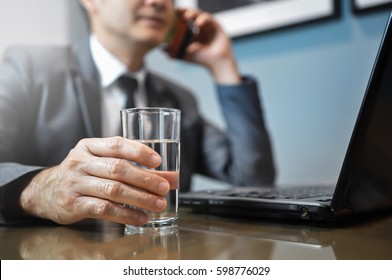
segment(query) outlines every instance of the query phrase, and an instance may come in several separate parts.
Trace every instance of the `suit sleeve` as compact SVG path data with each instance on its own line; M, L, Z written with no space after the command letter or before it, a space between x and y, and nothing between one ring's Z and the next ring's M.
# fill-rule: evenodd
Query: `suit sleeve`
M25 180L35 172L43 168L41 167L18 163L18 155L22 152L18 149L20 141L29 141L24 133L25 129L24 117L29 116L32 104L27 101L28 88L29 88L28 64L24 54L17 49L11 49L5 53L3 62L0 68L0 224L4 224L13 223L27 218L19 206L19 197L24 185Z
M233 86L229 86L217 85L218 97L222 108L222 112L226 122L226 131L223 132L208 124L205 125L203 143L203 162L204 170L201 172L212 177L220 179L235 185L245 185L249 186L253 185L272 184L275 178L275 170L270 139L265 123L256 81L250 77L244 77L241 85Z

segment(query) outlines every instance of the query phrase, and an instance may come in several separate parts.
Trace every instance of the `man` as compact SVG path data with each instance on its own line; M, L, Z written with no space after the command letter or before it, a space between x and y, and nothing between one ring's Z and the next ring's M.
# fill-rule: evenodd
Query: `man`
M147 216L143 211L121 206L127 204L153 211L162 211L166 205L165 195L169 190L169 184L165 179L135 166L130 161L152 168L160 165L161 159L154 151L139 143L116 136L120 134L119 109L124 108L127 96L117 82L119 77L126 73L139 79L135 100L137 106L177 107L182 110L181 145L181 191L189 190L192 174L196 172L238 185L255 185L272 182L275 175L269 138L265 128L255 81L250 78L241 77L238 72L229 39L218 24L209 14L196 10L182 10L183 17L193 21L200 30L200 36L187 49L185 60L205 66L211 73L216 83L223 110L228 126L228 132L224 133L205 121L199 114L195 100L189 92L172 82L146 70L143 57L152 49L162 43L169 30L175 9L172 0L80 0L89 17L92 34L90 38L76 47L52 47L12 48L6 54L0 73L0 218L2 224L28 221L35 218L50 220L60 224L71 224L87 218L104 219L126 224L142 225L147 222Z

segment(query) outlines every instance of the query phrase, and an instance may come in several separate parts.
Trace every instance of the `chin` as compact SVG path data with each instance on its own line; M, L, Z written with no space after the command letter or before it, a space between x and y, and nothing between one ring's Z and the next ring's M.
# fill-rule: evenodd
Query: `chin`
M164 41L164 37L160 36L145 36L147 37L138 38L140 39L139 41L144 44L150 46L154 47L160 44Z
M143 48L149 50L153 49L162 43L162 41L150 40L139 40L140 47L141 46L143 46Z

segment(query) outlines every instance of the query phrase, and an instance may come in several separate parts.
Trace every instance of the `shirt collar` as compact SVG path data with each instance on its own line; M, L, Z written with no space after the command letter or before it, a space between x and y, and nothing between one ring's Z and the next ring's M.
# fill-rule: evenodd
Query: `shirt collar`
M144 84L146 73L145 67L139 71L131 73L128 72L125 64L123 63L106 49L102 45L94 34L91 34L89 41L93 60L96 66L101 78L100 82L102 88L107 87L117 80L121 75L126 74L136 77L140 85Z

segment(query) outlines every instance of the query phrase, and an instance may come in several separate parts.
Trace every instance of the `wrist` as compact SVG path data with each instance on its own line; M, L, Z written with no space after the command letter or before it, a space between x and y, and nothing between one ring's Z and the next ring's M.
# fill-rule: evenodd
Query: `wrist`
M233 85L240 84L241 82L241 76L238 70L236 63L234 59L225 59L218 61L214 61L210 69L214 79L217 84L228 85Z
M28 215L35 216L31 208L35 204L35 200L33 195L32 195L35 183L34 180L37 175L35 175L32 179L27 182L26 183L24 188L20 195L19 202L20 208Z
M44 169L39 172L33 176L30 180L26 181L25 186L20 196L19 200L19 204L22 210L28 215L41 218L43 217L40 214L39 208L40 202L39 200L40 190L39 186L42 185L42 179L43 174L48 170Z

